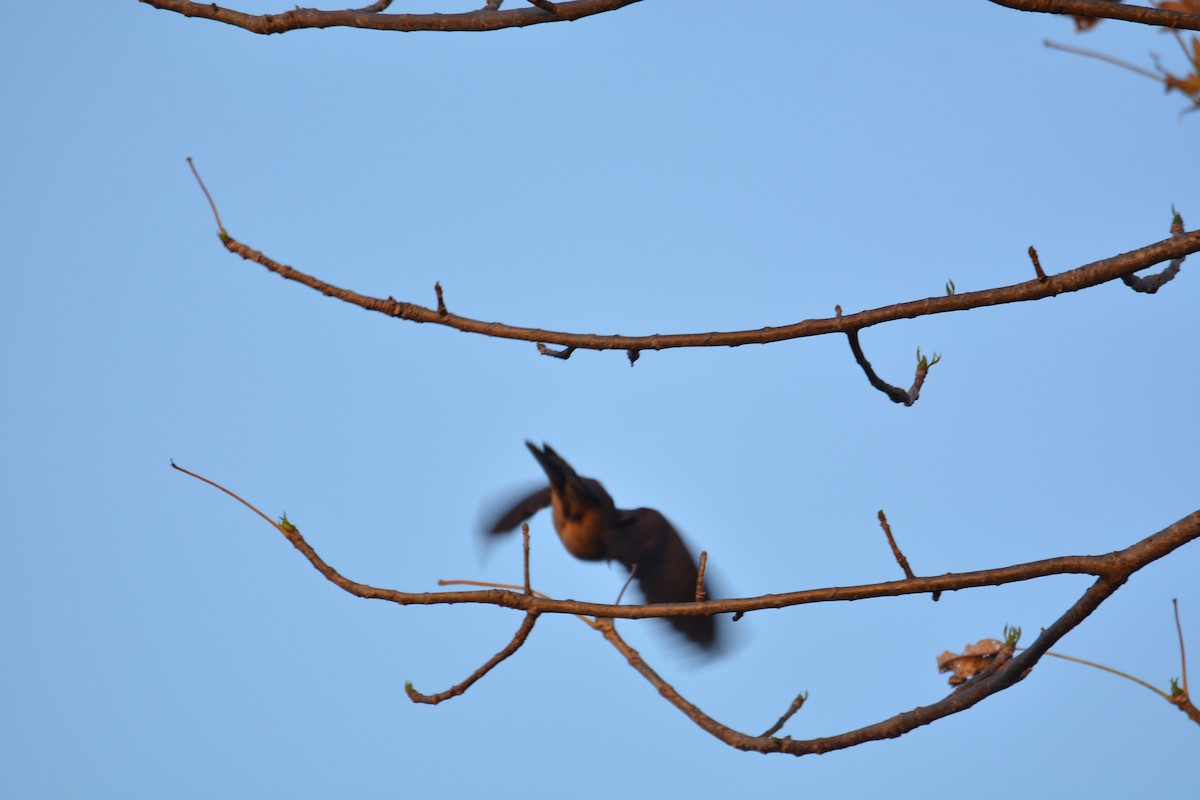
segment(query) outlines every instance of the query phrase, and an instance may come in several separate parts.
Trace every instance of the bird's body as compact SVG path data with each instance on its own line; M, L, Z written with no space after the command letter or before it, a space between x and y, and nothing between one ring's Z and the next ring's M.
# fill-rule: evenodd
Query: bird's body
M584 560L617 561L631 571L648 603L692 602L696 600L698 573L696 561L679 534L661 513L650 508L619 509L602 485L594 479L581 477L549 446L538 447L527 441L527 446L547 475L550 484L518 502L489 528L494 535L508 532L539 510L548 506L552 509L554 525L564 546L572 555ZM670 624L699 647L712 648L716 642L716 626L712 616L669 617Z

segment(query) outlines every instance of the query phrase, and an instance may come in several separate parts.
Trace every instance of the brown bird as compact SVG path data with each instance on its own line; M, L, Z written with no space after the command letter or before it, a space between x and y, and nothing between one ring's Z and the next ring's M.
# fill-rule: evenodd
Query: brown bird
M647 603L691 602L695 600L698 572L696 561L679 534L663 515L654 509L642 508L631 510L618 509L604 487L596 479L580 477L548 444L541 449L527 441L526 445L544 470L551 484L518 502L489 528L491 534L501 534L511 531L542 508L552 507L555 528L567 551L581 560L616 560L631 571ZM671 625L696 645L709 650L716 644L716 626L713 616L667 618Z

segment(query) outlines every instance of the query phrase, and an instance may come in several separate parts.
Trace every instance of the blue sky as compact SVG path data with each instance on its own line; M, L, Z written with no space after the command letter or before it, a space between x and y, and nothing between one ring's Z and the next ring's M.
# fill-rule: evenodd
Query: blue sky
M728 593L742 595L899 578L874 516L883 507L917 573L936 574L1125 547L1197 508L1196 264L1153 298L1114 284L1045 301L898 323L865 331L862 344L884 378L907 386L916 348L943 353L916 407L898 408L868 386L841 336L746 348L645 353L632 370L620 352L545 359L531 346L390 320L325 298L225 253L184 157L196 158L232 235L279 260L359 291L432 305L438 280L453 311L478 318L573 331L633 334L754 328L940 294L948 278L963 292L1027 280L1030 243L1053 272L1164 239L1175 203L1192 229L1200 219L1198 118L1138 76L1041 47L1047 36L1141 60L1174 46L1152 30L1107 23L1077 39L1068 20L1021 14L987 3L752 4L748 10L657 0L582 22L487 34L391 34L331 29L265 37L120 1L15 4L1 30L3 279L2 539L9 571L0 591L3 795L28 798L419 796L480 797L737 796L796 791L826 798L930 793L1185 797L1196 782L1196 726L1144 689L1091 669L1045 661L1024 683L968 712L893 741L801 760L736 753L695 728L577 619L543 618L526 648L463 696L435 708L410 704L403 682L432 693L460 680L507 642L520 617L494 608L400 608L353 599L322 580L275 531L217 492L168 468L170 459L228 485L274 516L286 511L321 554L353 580L430 592L439 578L520 579L517 541L482 552L476 534L482 508L540 475L522 440L547 441L627 507L659 507L709 556ZM697 667L654 622L620 624L628 639L694 703L736 729L764 730L802 689L811 700L784 732L801 739L855 728L945 696L935 656L1019 624L1030 638L1082 592L1086 579L1066 577L997 589L765 612L742 619L734 653ZM1200 647L1195 545L1142 572L1057 648L1165 684L1180 671L1170 599L1178 596L1193 647ZM542 515L534 520L534 586L554 596L610 601L621 585L619 570L571 560Z

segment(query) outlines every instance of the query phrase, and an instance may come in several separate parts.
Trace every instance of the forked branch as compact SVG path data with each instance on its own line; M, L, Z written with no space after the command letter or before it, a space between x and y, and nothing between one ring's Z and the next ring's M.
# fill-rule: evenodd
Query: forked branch
M328 580L352 595L407 605L476 603L523 610L527 616L511 642L465 681L437 695L422 695L409 685L405 687L415 702L437 702L459 694L514 652L525 642L540 613L565 613L589 615L608 641L668 700L703 729L735 748L760 752L777 752L798 755L827 752L885 738L892 738L967 708L1021 680L1057 640L1083 621L1132 574L1200 536L1200 510L1124 549L1101 556L1067 556L988 570L849 587L834 587L782 594L703 602L624 606L555 600L521 588L460 592L411 593L352 582L325 562L286 517L277 523L227 488L172 463L173 468L220 489L268 521ZM843 601L995 585L1053 575L1088 573L1098 578L1081 597L1025 651L988 674L979 675L936 704L898 714L882 722L835 736L802 741L770 735L754 736L740 733L712 719L680 695L617 635L612 618L652 618L752 611L810 603ZM1179 706L1188 714L1186 694Z

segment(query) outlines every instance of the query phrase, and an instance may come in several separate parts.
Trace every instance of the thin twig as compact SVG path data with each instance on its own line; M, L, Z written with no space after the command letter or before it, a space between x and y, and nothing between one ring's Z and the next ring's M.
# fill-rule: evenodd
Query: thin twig
M187 162L200 186L209 204L217 224L220 233L223 239L227 235L214 202L201 177L200 177L191 157L187 157Z
M873 387L882 392L895 403L911 406L911 400L907 392L882 380L875 372L870 363L866 358L859 341L859 331L855 329L846 332L855 359Z
M766 738L771 737L780 730L795 713L799 711L808 698L808 692L800 692L795 698L789 707L777 721L777 722L761 734L759 738Z
M1186 662L1186 654L1184 640L1178 609L1178 602L1177 598L1173 598L1174 613L1181 653L1181 677L1184 694L1189 696L1187 671Z
M448 311L444 301L444 297L443 290L439 282L435 282L435 292L437 303L437 311L439 314L444 316L448 314Z
M705 587L705 576L708 556L706 551L701 551L699 558L695 596L696 602L704 602L707 598Z
M1162 75L1104 53L1062 44L1049 40L1044 40L1044 45L1049 48L1093 58L1107 62L1149 78L1162 84L1163 80Z
M523 554L524 590L525 594L532 594L530 575L530 536L528 522L523 522L522 527Z
M1168 694L1162 691L1151 684L1143 680L1121 671L1098 663L1058 653L1047 651L1045 655L1093 667L1116 675L1125 678L1138 684L1154 692L1169 702L1171 698ZM1026 648L1015 648L1019 650L1023 650Z
M908 561L900 549L894 537L884 511L881 509L878 513L878 519L893 553L895 559L908 579L913 579L916 577L910 566Z
M453 697L462 695L466 690L500 663L508 658L522 646L530 634L539 615L535 612L528 612L521 625L508 645L493 656L466 679L444 691L433 695L426 695L417 691L411 683L406 683L405 688L408 697L415 703L435 705Z
M615 606L620 606L623 595L635 577L638 564L634 563L630 569L629 574L620 591L614 603Z
M1039 281L1044 281L1048 279L1040 263L1039 256L1034 246L1030 245L1028 249L1028 253Z

